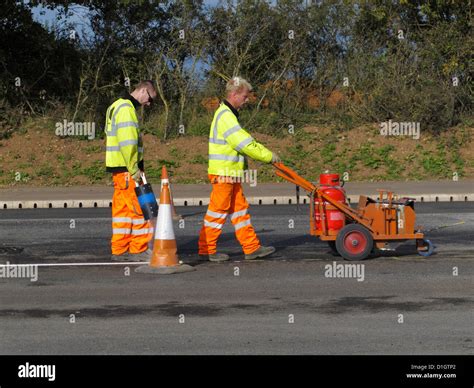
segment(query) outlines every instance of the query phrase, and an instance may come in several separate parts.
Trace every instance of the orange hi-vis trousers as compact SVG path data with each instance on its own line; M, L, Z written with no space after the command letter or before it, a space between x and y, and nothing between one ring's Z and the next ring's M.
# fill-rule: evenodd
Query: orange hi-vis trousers
M243 193L241 183L234 183L232 177L222 177L215 175L208 175L213 187L207 212L204 218L204 224L200 232L199 241L199 254L204 255L215 254L217 250L217 241L228 216L234 226L236 236L242 247L245 254L250 254L257 250L260 246L260 242L251 223L250 216L248 212L249 205Z
M119 255L128 251L133 254L145 251L148 247L148 243L153 237L153 227L151 222L144 219L135 191L135 183L128 172L113 173L114 192L112 202L112 237L111 242L112 254Z

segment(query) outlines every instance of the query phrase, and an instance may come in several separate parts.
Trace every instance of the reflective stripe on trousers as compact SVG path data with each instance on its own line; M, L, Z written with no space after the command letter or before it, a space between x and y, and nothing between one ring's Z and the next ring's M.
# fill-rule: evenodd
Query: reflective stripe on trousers
M235 183L219 181L215 175L209 175L212 185L212 189L209 206L204 219L203 227L201 228L199 240L199 254L214 254L217 250L217 242L227 218L230 217L231 221L234 226L236 236L242 247L245 254L249 254L260 248L260 243L252 225L248 211L249 206L246 200L240 183Z
M153 228L151 222L145 220L142 213L134 190L135 184L129 173L113 173L114 193L112 203L112 237L111 241L112 253L118 255L128 251L131 253L139 253L144 251L148 248L148 243L153 237Z

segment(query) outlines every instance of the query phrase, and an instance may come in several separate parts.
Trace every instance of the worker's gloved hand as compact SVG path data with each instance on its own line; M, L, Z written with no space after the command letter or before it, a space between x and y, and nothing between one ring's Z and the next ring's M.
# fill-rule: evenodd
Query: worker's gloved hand
M281 163L282 161L280 157L274 152L272 154L272 159L271 163L273 164L276 163Z
M140 184L142 179L141 175L141 171L140 170L136 170L138 171L136 172L132 175L132 179L139 184Z

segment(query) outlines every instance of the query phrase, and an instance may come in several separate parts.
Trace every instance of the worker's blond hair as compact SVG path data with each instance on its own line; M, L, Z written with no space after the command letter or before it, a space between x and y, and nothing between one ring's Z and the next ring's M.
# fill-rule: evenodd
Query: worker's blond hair
M226 91L227 95L232 92L239 92L245 89L249 91L253 90L252 89L252 86L248 81L241 77L237 76L235 76L230 79L227 83L226 87Z
M134 90L140 90L144 88L145 88L149 91L152 91L156 93L156 89L154 81L150 80L140 81L135 87Z

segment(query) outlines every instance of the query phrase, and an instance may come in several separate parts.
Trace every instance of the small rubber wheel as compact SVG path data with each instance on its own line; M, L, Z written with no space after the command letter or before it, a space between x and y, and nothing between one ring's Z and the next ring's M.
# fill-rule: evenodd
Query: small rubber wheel
M340 256L339 252L337 250L336 246L336 242L334 241L327 241L332 254L336 256Z
M371 233L366 228L359 224L349 224L339 231L336 240L336 249L343 258L347 260L364 260L371 254L373 247L373 239Z
M425 257L431 256L433 253L435 248L431 241L426 239L423 239L424 247L426 247L426 249L424 250L418 250L418 254Z

